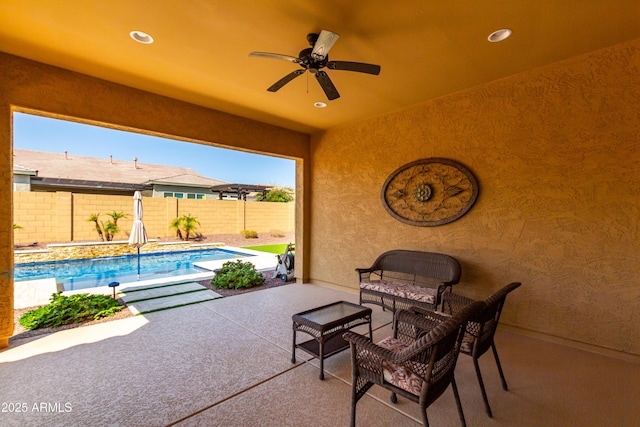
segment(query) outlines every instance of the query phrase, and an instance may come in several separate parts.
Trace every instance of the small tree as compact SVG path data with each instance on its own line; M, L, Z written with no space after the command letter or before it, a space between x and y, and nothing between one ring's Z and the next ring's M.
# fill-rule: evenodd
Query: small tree
M189 214L182 216L182 225L184 232L185 236L185 240L189 240L190 234L195 231L200 224L197 217L194 217Z
M106 214L112 218L105 223L99 219L100 213L95 214L91 214L87 220L89 222L93 222L100 241L112 241L115 234L116 234L120 231L117 225L118 219L124 218L127 216L122 212L118 212L114 211Z
M111 217L114 224L115 225L117 226L117 223L118 219L125 218L126 218L127 215L122 212L119 212L113 211L106 214Z
M100 240L104 242L105 240L103 231L101 226L101 222L99 221L99 217L100 213L94 214L96 213L92 213L87 220L89 222L94 222L96 231Z
M174 228L176 231L176 235L180 240L184 240L182 234L180 227L181 225L181 217L178 217L173 220L172 220L170 224L170 228Z
M113 241L113 238L115 234L119 231L119 229L116 224L115 224L111 221L106 221L108 222L103 225L103 231L107 242L108 241Z
M188 241L192 233L194 233L197 228L200 224L197 217L192 216L189 214L185 214L172 220L169 227L176 229L176 233L178 237L182 240Z

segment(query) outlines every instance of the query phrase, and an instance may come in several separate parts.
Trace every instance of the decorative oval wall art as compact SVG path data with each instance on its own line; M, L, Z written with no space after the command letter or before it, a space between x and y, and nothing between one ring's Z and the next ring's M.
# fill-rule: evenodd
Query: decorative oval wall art
M452 222L463 216L474 204L478 195L478 184L474 175L465 167L459 163L452 160L440 158L431 158L416 161L400 167L389 176L382 187L381 197L384 206L391 216L404 223L417 226L437 226Z

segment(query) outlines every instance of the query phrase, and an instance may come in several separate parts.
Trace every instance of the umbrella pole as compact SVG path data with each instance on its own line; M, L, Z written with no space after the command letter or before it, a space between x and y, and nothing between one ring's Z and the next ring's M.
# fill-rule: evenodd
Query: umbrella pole
M137 250L137 279L139 282L140 278L140 248L138 245Z

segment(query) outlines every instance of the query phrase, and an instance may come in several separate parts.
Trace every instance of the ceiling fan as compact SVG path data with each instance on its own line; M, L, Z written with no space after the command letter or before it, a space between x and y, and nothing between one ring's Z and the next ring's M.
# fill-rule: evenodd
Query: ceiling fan
M329 100L338 99L340 95L326 72L321 69L326 68L334 70L339 70L352 71L376 75L380 73L381 67L378 65L358 62L342 61L329 61L328 54L333 45L337 42L339 35L330 31L322 30L320 34L312 33L307 35L307 40L312 48L303 49L300 53L298 57L280 54L264 52L251 52L248 56L278 59L288 61L300 65L302 69L293 71L272 85L267 90L271 92L275 92L294 79L308 71L314 74L321 87Z

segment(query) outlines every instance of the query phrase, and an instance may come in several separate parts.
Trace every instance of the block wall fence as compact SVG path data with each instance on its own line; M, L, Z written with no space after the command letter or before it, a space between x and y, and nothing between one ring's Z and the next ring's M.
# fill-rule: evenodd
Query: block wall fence
M80 194L65 192L13 192L14 205L13 220L20 228L14 230L14 244L83 241L95 241L98 237L94 223L87 221L90 215L99 213L101 221L106 222L111 218L105 213L114 211L126 213L127 217L117 220L120 231L114 238L120 240L128 238L133 222L133 196L123 196ZM143 200L143 220L149 238L175 236L175 230L169 227L170 222L177 217L187 214L197 217L200 223L196 232L204 235L217 234L236 234L245 229L264 233L274 230L289 232L295 231L295 203L250 202L230 200L197 200L147 198Z

